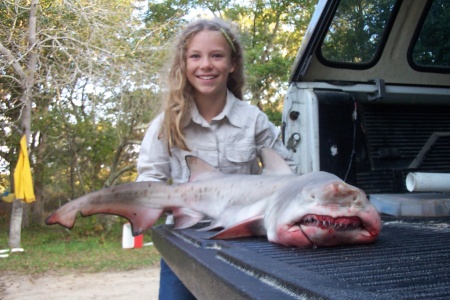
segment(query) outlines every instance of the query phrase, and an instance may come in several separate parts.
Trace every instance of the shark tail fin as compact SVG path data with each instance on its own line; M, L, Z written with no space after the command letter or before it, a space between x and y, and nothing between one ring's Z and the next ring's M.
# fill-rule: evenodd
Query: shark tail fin
M48 225L60 224L66 228L71 229L73 228L77 214L80 211L75 207L70 206L66 207L64 207L64 206L54 212L46 219L45 223Z
M136 236L152 227L157 221L163 212L163 209L148 208L148 207L141 205L117 204L119 203L109 204L86 205L81 208L76 201L71 201L61 207L50 215L46 220L47 225L59 224L69 229L73 228L78 212L84 217L90 216L96 214L108 214L117 215L126 218L131 223L133 236Z

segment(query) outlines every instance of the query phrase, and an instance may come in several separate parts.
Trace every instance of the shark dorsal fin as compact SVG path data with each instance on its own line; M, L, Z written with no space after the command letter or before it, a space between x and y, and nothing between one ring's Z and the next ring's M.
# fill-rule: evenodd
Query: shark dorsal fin
M286 162L276 151L271 148L263 147L261 150L261 154L263 166L264 167L262 171L261 175L292 175L293 171Z
M189 155L188 154L185 158L190 171L189 182L194 182L200 180L204 180L210 178L216 177L222 175L219 170L215 169L214 167L203 160L195 156Z

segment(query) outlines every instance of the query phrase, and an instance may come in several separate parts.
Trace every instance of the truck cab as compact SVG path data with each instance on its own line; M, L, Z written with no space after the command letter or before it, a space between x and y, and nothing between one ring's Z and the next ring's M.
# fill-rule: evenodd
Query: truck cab
M381 212L397 215L423 215L424 211L432 215L450 215L450 197L440 193L450 191L450 25L449 2L444 0L419 1L407 0L364 1L342 0L338 1L319 1L298 53L290 78L289 88L285 97L283 116L283 140L297 164L299 174L321 170L331 172L348 182L365 190Z

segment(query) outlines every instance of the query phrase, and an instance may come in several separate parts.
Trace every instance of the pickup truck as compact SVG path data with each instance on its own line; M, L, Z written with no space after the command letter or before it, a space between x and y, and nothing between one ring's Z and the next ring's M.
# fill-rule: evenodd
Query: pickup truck
M168 226L156 227L152 232L155 245L168 264L198 299L450 299L450 74L450 2L446 0L320 0L317 5L295 61L284 102L282 138L297 164L299 174L320 170L334 173L347 182L363 189L382 215L383 227L378 241L373 244L310 249L291 248L269 243L265 238L248 238L219 241L207 240L208 233L193 229L175 230Z

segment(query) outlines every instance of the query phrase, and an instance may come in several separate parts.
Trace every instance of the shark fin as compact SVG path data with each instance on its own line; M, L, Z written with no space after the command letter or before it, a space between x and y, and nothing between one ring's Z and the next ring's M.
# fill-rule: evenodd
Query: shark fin
M198 231L209 231L214 229L223 228L223 227L217 220L213 220L210 225L202 228L198 229Z
M133 236L137 236L139 235L153 226L157 221L160 217L162 215L163 211L162 209L150 209L146 207L142 209L139 217L134 216L130 217L127 217L131 224L132 230L132 234Z
M73 228L76 217L79 212L83 216L90 216L96 214L110 214L120 216L125 218L131 223L133 235L138 235L153 226L163 212L163 208L159 208L157 204L152 208L139 201L143 200L138 198L146 198L146 193L138 193L143 190L147 190L167 185L165 183L147 182L132 182L110 187L94 192L90 193L67 203L62 206L50 215L46 220L46 225L59 224L67 228ZM130 197L136 198L130 201Z
M174 229L183 229L188 228L196 224L203 219L204 219L204 215L202 214L187 208L172 208L172 211L175 221Z
M264 225L264 215L259 215L254 217L247 219L232 226L233 227L226 228L213 236L209 239L228 239L244 237L255 236L262 236L266 234L266 231Z
M203 160L195 156L189 155L188 154L185 158L190 171L190 173L189 182L193 182L207 179L212 178L223 175L220 171L214 168L214 167Z
M90 216L96 214L108 214L117 215L125 218L131 223L132 231L132 235L136 236L151 228L157 221L162 214L164 209L149 208L142 205L107 205L98 205L96 208L92 209L92 207L84 208L81 210L81 214L83 217Z
M294 174L292 170L286 162L276 151L271 148L263 147L261 151L262 162L264 167L262 171L261 175L290 175Z

